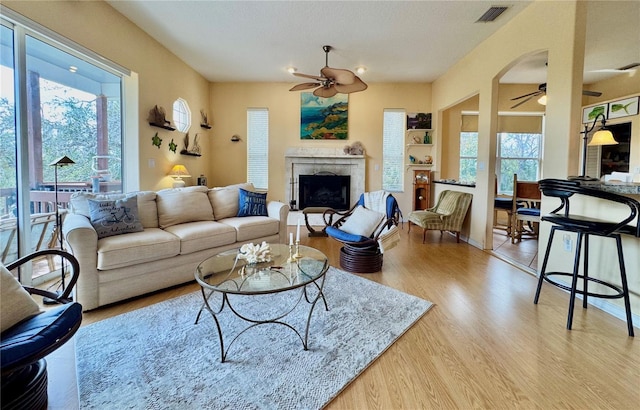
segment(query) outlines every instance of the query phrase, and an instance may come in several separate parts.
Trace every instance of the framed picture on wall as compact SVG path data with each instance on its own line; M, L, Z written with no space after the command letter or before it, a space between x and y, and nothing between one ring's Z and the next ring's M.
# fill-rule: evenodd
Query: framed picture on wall
M301 92L300 139L329 140L346 140L348 137L348 94L336 94L335 96L328 98L319 97L310 92Z
M431 129L432 113L407 113L407 120L406 125L407 129Z
M609 103L607 119L612 119L635 115L637 115L639 111L639 101L640 97L636 96L636 97L627 98Z
M607 114L608 116L608 103L603 103L605 104L600 104L583 108L583 114L582 123L588 123L593 122L596 117L600 114L604 115L605 119L608 119Z

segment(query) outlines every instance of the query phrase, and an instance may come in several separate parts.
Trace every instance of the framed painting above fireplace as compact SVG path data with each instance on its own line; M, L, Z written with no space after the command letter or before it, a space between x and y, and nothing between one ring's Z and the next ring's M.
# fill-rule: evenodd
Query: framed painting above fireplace
M310 139L321 140L344 140L348 139L348 94L338 94L329 98L318 97L309 92L301 92L300 138L304 140Z

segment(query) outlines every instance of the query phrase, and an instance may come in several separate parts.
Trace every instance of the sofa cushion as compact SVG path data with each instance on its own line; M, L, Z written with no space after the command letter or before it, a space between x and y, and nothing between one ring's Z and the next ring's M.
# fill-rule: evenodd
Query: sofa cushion
M158 228L158 218L156 202L156 192L150 191L139 191L127 194L104 194L84 192L77 192L71 195L70 201L71 211L74 213L83 215L90 219L89 199L98 200L113 200L122 199L133 194L137 195L139 218L144 228Z
M243 183L217 188L213 188L209 190L208 195L215 216L215 220L220 220L225 218L236 217L239 209L239 189L244 189L248 191L254 191L254 187L252 183Z
M126 235L120 235L103 238L98 241L98 249L97 268L101 270L107 270L166 258L178 255L180 251L180 239L174 235L157 228L150 228L140 232L133 233Z
M203 186L193 186L191 187L166 189L157 192L156 202L157 202L159 226L163 228L182 223L200 221L214 221L214 216L213 211L207 195L208 188Z
M112 200L99 200L89 199L90 219L92 225L96 231L99 239L110 236L142 231L144 229L138 215L137 198L135 194L124 199Z
M3 332L16 324L37 314L40 312L38 304L32 298L13 275L0 262L0 288L1 292L0 305L0 332Z
M234 243L236 240L236 230L229 226L215 221L201 221L181 224L172 226L165 229L168 232L180 238L180 254L189 254L200 250L213 248Z
M248 217L239 217L227 218L218 222L234 227L236 231L236 241L241 242L278 234L279 232L279 221L274 218L259 216L250 216Z
M252 216L268 216L266 202L267 194L249 191L241 188L239 190L239 208L237 216L239 217Z

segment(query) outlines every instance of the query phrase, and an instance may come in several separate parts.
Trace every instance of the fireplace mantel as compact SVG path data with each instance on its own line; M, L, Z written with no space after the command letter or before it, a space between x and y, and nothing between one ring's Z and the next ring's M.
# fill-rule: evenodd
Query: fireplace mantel
M344 154L344 150L341 148L317 148L297 147L293 147L287 149L285 153L285 157L302 158L334 158L365 159L367 155L350 155Z
M285 153L286 177L285 195L289 202L292 198L292 188L293 190L293 199L299 204L298 191L299 175L312 175L322 172L329 172L339 175L351 175L351 181L350 204L356 203L360 195L364 192L365 186L365 177L366 155L345 155L342 148L310 147L289 147Z

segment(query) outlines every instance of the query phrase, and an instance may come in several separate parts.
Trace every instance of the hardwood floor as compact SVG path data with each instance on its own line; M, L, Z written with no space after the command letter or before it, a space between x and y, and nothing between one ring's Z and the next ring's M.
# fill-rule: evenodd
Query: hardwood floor
M384 255L383 272L361 276L434 302L435 306L328 405L327 409L508 408L531 408L618 409L637 408L640 398L640 339L628 338L625 323L594 307L584 310L577 306L572 331L565 330L568 294L545 283L539 305L533 305L533 298L537 279L533 275L465 243L457 243L452 235L427 232L427 243L423 244L420 230L413 230L409 236L406 223L401 232L402 244ZM85 313L83 325L170 298L197 290L195 283L127 302ZM325 251L333 266L339 266L339 244L330 238L309 238L304 234L301 243Z

